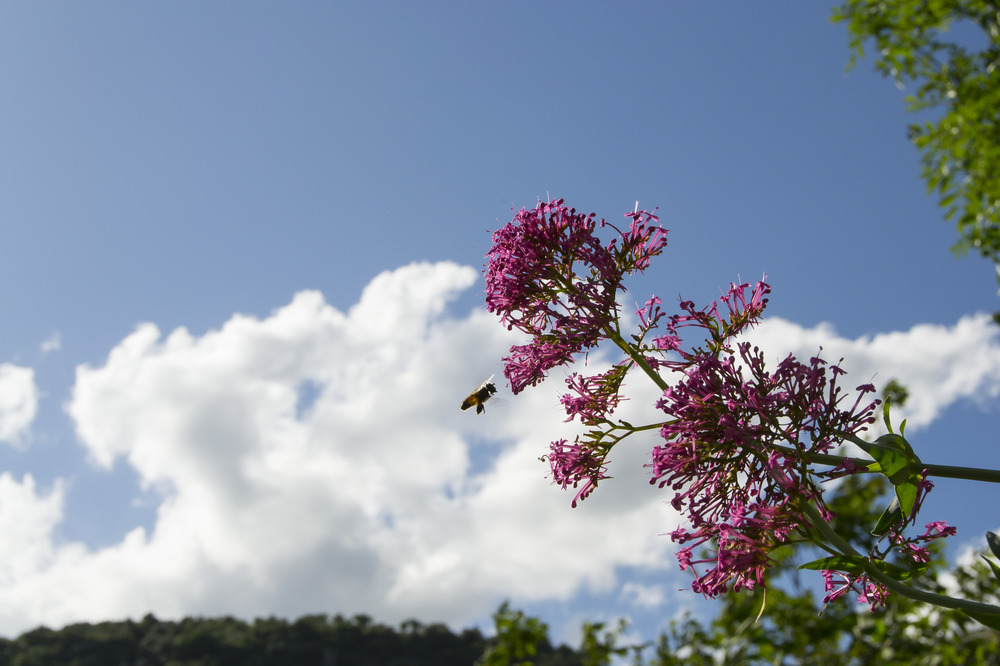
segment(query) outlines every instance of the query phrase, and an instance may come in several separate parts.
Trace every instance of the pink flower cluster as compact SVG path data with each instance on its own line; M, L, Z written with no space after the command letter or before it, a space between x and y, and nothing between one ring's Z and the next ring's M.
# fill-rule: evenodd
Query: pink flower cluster
M612 447L634 431L658 429L664 442L652 449L650 482L675 491L671 504L688 522L670 535L683 546L677 555L682 569L695 572L693 589L707 596L764 585L772 550L795 539L808 524L807 513L831 519L816 480L863 471L848 460L826 472L813 471L813 461L874 423L873 409L880 402L865 397L876 389L869 384L856 387L857 396L851 405L838 382L845 370L814 356L806 364L790 355L769 371L761 350L738 338L760 321L771 289L765 282L733 284L720 300L703 309L682 300L680 313L667 318L656 296L637 309L640 330L627 341L621 331L617 297L626 275L645 270L666 245L666 235L654 214L637 210L625 215L632 221L624 232L591 214L579 214L559 199L517 213L511 223L494 233L486 274L486 304L509 327L530 335L528 344L512 346L504 371L514 394L542 380L552 368L571 362L576 355L610 339L625 352L626 358L606 372L588 377L573 373L567 380L569 391L561 400L570 420L577 418L592 429L574 442L553 441L548 458L555 484L578 489L573 506L591 494L607 472L605 460ZM665 391L655 405L667 419L637 428L624 421L612 421L626 374L638 367ZM937 526L935 532L907 542L897 535L887 541L918 560L924 552L918 542L947 535L949 528ZM878 604L887 591L866 578L843 574L846 586L860 585L862 595ZM618 235L606 244L597 239L597 228L608 226ZM842 594L831 572L825 572L830 599ZM678 378L670 384L659 374L662 369Z
M844 434L855 434L874 421L873 410L878 400L861 406L863 395L874 391L873 385L858 386L859 395L849 410L840 408L844 398L836 379L845 372L815 356L806 364L789 355L771 373L766 369L762 351L746 342L735 342L733 338L757 322L767 302L768 285L759 281L751 291L748 283L732 285L723 298L729 316L720 316L717 302L699 312L689 301L680 304L685 313L671 317L660 343L678 354L679 360L665 364L685 376L667 389L657 405L669 417L660 430L665 443L653 448L651 482L675 490L671 505L686 516L691 529L680 527L671 534L675 542L687 544L678 555L683 570L704 564L708 569L698 576L693 588L709 597L734 589L751 589L763 582L771 550L787 542L794 531L806 522L800 505L808 501L826 513L820 490L814 485L806 454L826 453L843 439ZM678 332L684 325L702 328L707 335L706 345L689 351L682 350ZM702 546L715 553L706 559L694 561L693 551Z
M553 473L553 481L565 488L569 486L576 488L583 484L572 501L574 509L578 502L590 495L596 488L599 480L606 478L605 473L607 469L604 463L606 452L579 442L569 443L564 439L552 443L547 457Z
M550 369L569 362L577 354L596 345L610 328L617 324L618 308L616 300L624 275L646 269L652 257L660 253L666 245L666 230L654 225L658 218L651 213L638 210L627 215L632 221L627 230L622 231L592 214L579 214L560 199L540 204L534 209L520 211L511 222L494 233L486 271L486 305L490 311L499 314L503 323L531 335L531 343L512 347L510 357L505 358L505 373L514 394L541 381ZM605 246L594 233L599 226L613 228L619 235Z

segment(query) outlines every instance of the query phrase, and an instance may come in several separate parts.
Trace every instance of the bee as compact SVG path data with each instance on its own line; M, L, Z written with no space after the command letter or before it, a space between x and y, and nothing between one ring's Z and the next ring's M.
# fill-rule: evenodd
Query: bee
M464 411L476 405L477 415L485 411L484 403L498 391L492 380L495 375L491 375L487 380L482 383L479 387L463 400L460 408Z

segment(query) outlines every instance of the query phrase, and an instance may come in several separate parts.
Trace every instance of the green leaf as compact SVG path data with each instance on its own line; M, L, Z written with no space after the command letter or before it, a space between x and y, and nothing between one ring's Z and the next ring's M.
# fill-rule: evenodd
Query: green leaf
M798 569L839 571L854 576L866 573L866 565L876 568L883 573L897 580L909 580L925 571L927 567L919 567L912 569L905 569L881 560L870 560L860 555L856 556L837 555L821 558L799 566Z
M838 555L821 558L801 565L797 569L816 570L825 570L838 571L853 575L859 575L864 573L867 560L861 556L853 556Z
M919 486L923 473L923 464L907 442L901 435L889 433L880 437L868 447L868 453L878 462L882 472L895 487L899 508L905 517L910 516L918 494ZM882 525L882 519L878 522Z
M992 571L995 578L1000 582L1000 567L995 563L984 556L982 556L983 560L989 565Z
M871 532L873 535L881 537L888 533L903 518L898 497L893 497L892 501L879 518L876 525Z
M994 532L986 532L986 539L989 547L994 556L1000 559L1000 535Z
M900 435L889 433L878 438L870 446L868 452L880 465L884 474L895 484L905 482L915 468L920 468L916 470L917 475L921 474L923 469L920 461L906 440Z
M876 445L869 452L875 460L879 463L881 470L890 481L894 483L905 481L909 460L905 453L899 451L893 448L880 447Z
M912 513L919 490L918 485L920 479L918 475L917 480L899 484L895 486L896 498L898 499L901 511L908 519Z
M890 420L890 413L889 415L891 399L888 395L883 405L883 420L889 433L892 433L893 431Z
M992 614L982 613L974 611L962 610L963 613L986 626L996 630L1000 630L1000 615L996 614Z

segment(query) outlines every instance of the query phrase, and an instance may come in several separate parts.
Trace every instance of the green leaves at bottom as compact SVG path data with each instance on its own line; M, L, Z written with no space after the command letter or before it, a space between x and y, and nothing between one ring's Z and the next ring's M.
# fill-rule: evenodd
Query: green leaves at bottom
M910 580L924 572L927 567L916 567L912 569L907 569L879 560L871 560L859 555L850 556L844 555L838 555L821 558L799 566L799 569L838 571L853 576L858 576L866 572L866 566L874 568L898 581Z

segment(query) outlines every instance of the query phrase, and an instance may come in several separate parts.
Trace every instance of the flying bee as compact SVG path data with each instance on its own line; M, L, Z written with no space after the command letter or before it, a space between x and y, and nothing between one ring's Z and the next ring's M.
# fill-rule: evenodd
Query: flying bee
M479 387L463 400L461 407L463 411L475 406L477 414L483 413L485 410L484 403L498 391L492 380L495 375L491 375L487 380L482 383Z

